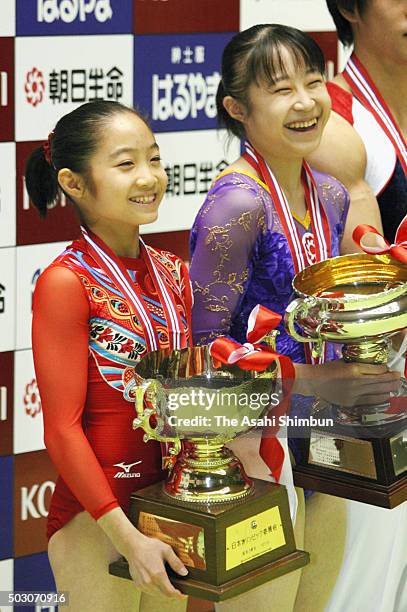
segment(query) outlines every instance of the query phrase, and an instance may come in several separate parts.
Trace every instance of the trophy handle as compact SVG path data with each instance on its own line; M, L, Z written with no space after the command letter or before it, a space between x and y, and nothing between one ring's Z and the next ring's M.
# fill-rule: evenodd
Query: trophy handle
M297 332L295 325L298 319L307 317L311 308L315 306L316 302L313 297L306 298L298 298L294 300L287 306L284 321L286 329L293 338L299 342L306 343L313 343L312 356L317 357L322 354L323 346L323 341L319 335L315 337L308 336L304 336ZM317 334L319 331L320 325L316 328Z
M145 381L136 388L135 393L136 401L135 399L137 417L133 421L133 429L142 428L144 431L143 441L155 440L167 444L172 443L171 447L167 448L170 457L163 457L163 466L170 468L173 462L172 459L181 451L181 443L180 438L164 436L158 433L157 429L151 426L150 419L153 416L157 418L156 391L154 381ZM152 407L145 408L145 398Z

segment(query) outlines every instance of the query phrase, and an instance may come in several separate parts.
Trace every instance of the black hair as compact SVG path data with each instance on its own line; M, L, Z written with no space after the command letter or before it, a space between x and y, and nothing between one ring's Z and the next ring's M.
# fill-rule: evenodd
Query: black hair
M146 123L146 119L135 110L114 101L96 100L82 105L62 117L57 123L48 141L32 152L26 163L25 178L28 194L42 217L46 216L48 207L54 202L61 188L58 183L58 171L64 167L82 175L90 187L92 186L89 170L90 160L96 149L108 121L115 115L123 113L133 113Z
M219 126L225 126L229 132L240 138L245 138L244 128L241 122L231 117L224 107L223 102L224 97L229 95L250 110L248 95L248 90L251 84L263 85L261 84L274 85L276 76L287 75L282 55L282 50L287 49L292 53L295 63L299 66L305 65L306 68L324 75L325 71L325 62L323 54L316 42L310 36L297 29L279 24L261 24L252 27L235 35L225 47L222 58L222 77L217 90L216 100Z
M362 15L366 7L368 0L326 0L328 9L335 23L339 39L346 46L352 45L354 41L351 23L342 15L341 10L345 10L351 13L355 13L356 10L361 15Z

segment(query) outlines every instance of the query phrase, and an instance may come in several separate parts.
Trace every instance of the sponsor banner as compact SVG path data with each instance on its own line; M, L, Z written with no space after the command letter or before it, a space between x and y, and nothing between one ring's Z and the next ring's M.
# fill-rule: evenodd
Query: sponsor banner
M206 130L198 132L182 132L175 137L174 133L160 134L157 138L164 167L168 176L168 182L166 195L160 207L159 218L155 223L143 226L143 233L167 232L177 230L186 230L190 229L197 213L203 202L213 180L230 162L239 157L240 145L238 139L233 139L228 149L226 147L226 130Z
M15 0L1 0L0 5L0 37L9 36L11 37L15 35Z
M220 77L220 64L223 49L233 35L229 33L217 34L206 34L157 35L149 36L135 36L134 41L134 101L143 112L148 113L154 131L171 131L216 128L216 93Z
M14 542L15 556L19 557L47 550L46 531L46 525L49 507L57 476L56 470L50 460L46 451L18 454L14 459ZM36 590L41 590L40 585L36 585ZM19 584L19 589L25 590Z
M135 0L134 17L134 30L137 34L158 33L211 32L218 32L239 31L239 0L205 0L204 6L199 2L188 0Z
M11 455L13 452L13 404L14 382L14 356L13 352L0 353L0 455Z
M30 200L25 185L25 167L27 159L33 150L41 145L43 141L35 142L16 143L16 225L17 245L26 245L60 241L64 240L69 242L79 236L79 225L73 207L62 193L49 209L45 218L40 218L39 213Z
M13 469L13 456L0 457L0 489L1 493L0 514L0 559L6 559L13 556Z
M14 38L0 38L0 141L14 141ZM0 5L0 24L2 24L1 13L2 9Z
M33 294L38 278L41 273L65 248L67 243L63 242L29 246L17 247L16 265L18 284L17 298L16 341L16 350L31 348L31 334L32 304Z
M15 349L16 315L16 253L15 248L1 248L0 251L0 351L9 351Z
M133 14L132 0L16 0L16 27L18 36L42 35L87 34L107 34L128 33L132 32L132 18Z
M13 582L14 564L13 559L9 559L0 561L0 591L14 591ZM13 606L1 606L1 612L13 612Z
M16 197L15 147L15 143L0 143L0 247L11 246L15 246L16 242L16 207L15 203Z
M17 454L44 449L45 447L43 439L44 435L42 412L42 405L35 374L32 354L31 350L15 351L14 386L14 453Z
M16 128L16 141L45 140L60 117L85 102L97 99L108 99L122 102L127 105L132 105L133 85L132 74L133 70L132 35L116 35L114 36L82 36L80 40L75 37L56 37L52 39L52 53L50 53L50 39L46 37L16 37L15 68L15 111L18 117Z
M28 556L19 558L14 561L14 591L56 592L56 588L51 568L50 567L47 553L35 554ZM46 605L41 605L16 608L24 612L56 612L57 607ZM63 612L64 606L59 609Z
M288 25L306 31L324 31L335 30L335 26L327 8L325 0L240 0L240 30L244 30L256 24L269 23L276 23Z

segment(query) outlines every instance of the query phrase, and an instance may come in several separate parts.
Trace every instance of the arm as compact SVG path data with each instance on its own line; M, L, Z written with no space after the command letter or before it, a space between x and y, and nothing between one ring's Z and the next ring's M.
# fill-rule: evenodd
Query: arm
M82 427L82 417L86 399L88 363L88 329L89 309L88 302L80 281L74 273L62 267L52 267L45 271L38 281L33 304L33 351L36 374L41 395L44 421L45 443L51 458L65 482L83 507L96 519L109 510L119 505L110 487L102 469L86 437Z
M165 571L164 562L168 562L175 571L185 575L187 571L169 545L143 535L134 527L120 507L82 428L82 418L87 392L88 350L88 331L89 309L87 299L77 276L69 270L61 267L53 267L45 271L38 281L33 304L33 349L36 374L41 395L44 419L45 441L49 453L59 472L75 496L110 538L116 549L128 559L130 572L137 586L154 592L159 591L167 596L181 597L181 593L172 586Z
M364 179L366 167L366 153L364 144L354 128L342 117L333 111L323 133L320 145L307 160L316 169L331 175L341 181L349 191L350 205L341 246L341 254L353 253L359 250L353 241L352 234L355 227L361 223L371 224L381 233L382 227L379 208L375 197L369 186Z
M256 240L264 227L264 210L262 201L258 193L249 183L224 182L209 196L196 217L191 234L191 253L192 257L190 273L194 298L193 317L193 330L195 343L206 343L218 336L229 333L232 318L244 296L249 281L251 261Z

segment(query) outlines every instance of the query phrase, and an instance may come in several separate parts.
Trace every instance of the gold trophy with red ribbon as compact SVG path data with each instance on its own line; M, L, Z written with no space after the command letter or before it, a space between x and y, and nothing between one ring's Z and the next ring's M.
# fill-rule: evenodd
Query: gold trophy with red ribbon
M358 226L353 235L355 242L364 249L364 253L336 257L310 266L295 276L293 286L298 297L287 307L285 321L287 330L299 342L310 343L315 357L322 355L325 341L340 344L344 361L378 364L387 364L391 337L407 327L407 216L396 234L396 244L390 245L371 226ZM307 458L294 468L294 481L299 486L388 508L396 507L407 499L407 394L404 380L398 396L385 403L360 405L352 407L336 406L318 400L314 405L314 415L325 422L331 417L334 426L311 427L308 432L309 438ZM364 245L364 235L373 232L377 237L377 247L369 247Z
M188 579L172 579L183 593L215 601L220 601L237 595L280 575L297 569L308 562L308 554L296 549L286 488L281 485L248 478L241 463L226 444L259 424L265 424L260 452L277 482L283 459L278 451L275 435L278 428L278 415L285 413L294 376L294 370L290 360L277 354L272 346L277 332L271 330L280 322L280 317L258 305L249 319L248 343L241 345L226 338L219 338L209 346L191 347L179 350L160 350L148 354L135 366L133 379L126 387L126 398L135 403L136 413L134 428L141 427L145 433L144 440L158 440L168 449L164 462L169 471L166 480L134 493L131 498L130 519L144 534L164 540L171 545L189 569ZM124 560L111 565L111 573L129 578L127 565ZM278 392L278 363L280 364L282 387ZM258 343L267 333L268 345Z

